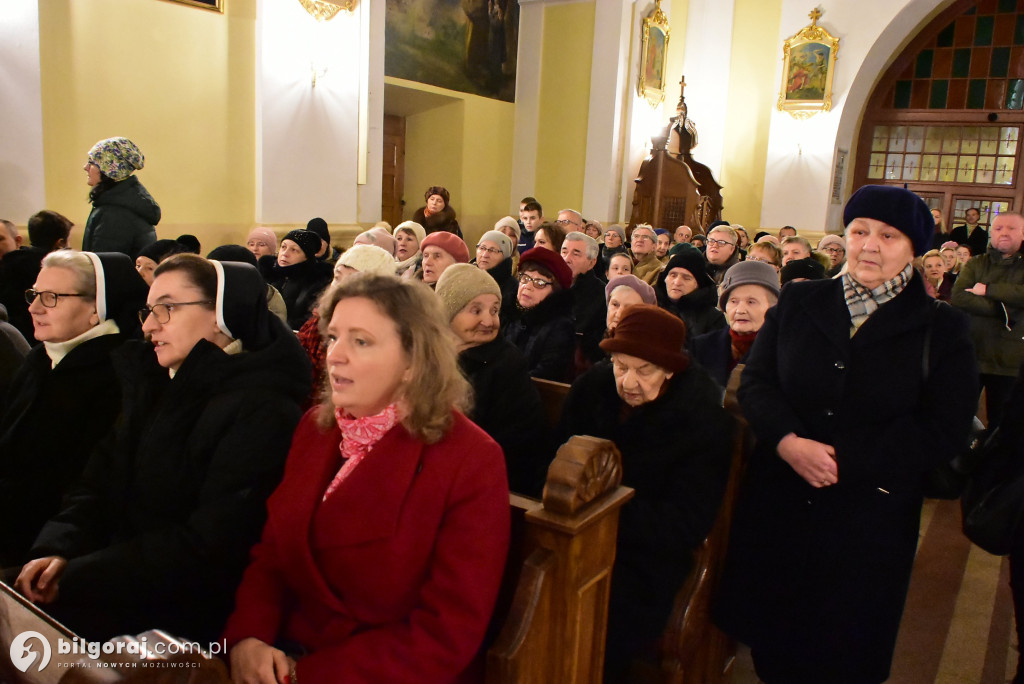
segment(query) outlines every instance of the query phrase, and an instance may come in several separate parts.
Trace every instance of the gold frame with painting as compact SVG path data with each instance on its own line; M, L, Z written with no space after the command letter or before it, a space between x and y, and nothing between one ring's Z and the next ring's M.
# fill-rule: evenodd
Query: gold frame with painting
M661 0L657 0L655 8L643 21L642 58L638 82L638 94L645 99L652 107L656 107L662 103L665 97L665 86L667 73L667 51L670 35L670 29L667 18L660 6Z
M210 10L222 13L224 12L224 5L226 0L171 0L174 2Z
M835 64L839 47L839 39L833 36L825 29L815 24L822 13L817 8L808 15L813 22L785 41L783 49L784 62L781 89L777 105L778 110L787 112L795 118L807 118L821 111L830 111L832 103L832 87Z

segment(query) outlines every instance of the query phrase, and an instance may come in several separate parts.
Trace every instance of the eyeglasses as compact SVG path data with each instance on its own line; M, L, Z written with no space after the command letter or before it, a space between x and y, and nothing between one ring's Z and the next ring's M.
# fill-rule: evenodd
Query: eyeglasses
M560 225L572 225L581 226L581 224L577 222L571 220L565 219L560 219L553 222Z
M776 265L774 261L769 258L747 255L747 261L754 261L771 264L772 265Z
M707 246L714 245L721 247L727 245L733 245L737 244L726 240L718 240L713 238L707 237L706 242Z
M158 323L163 324L167 324L175 307L191 305L210 305L214 303L209 300L200 300L202 301L182 302L173 302L157 304L150 306L142 307L138 312L140 323L145 323L150 314L154 315Z
M645 241L649 241L653 242L654 240L646 234L641 234L637 235L634 235L630 238L633 243Z
M479 244L476 247L477 252L484 252L490 254L502 254L502 250L483 246Z
M532 284L537 289L544 289L550 286L553 282L542 279L532 278L524 273L519 275L518 279L520 284Z
M832 254L837 254L842 253L845 251L843 248L836 246L827 246L823 248L822 247L822 251Z
M24 294L26 302L31 305L38 296L42 305L46 308L52 308L56 307L60 297L87 297L87 295L78 293L58 293L50 291L38 291L34 289L27 289Z

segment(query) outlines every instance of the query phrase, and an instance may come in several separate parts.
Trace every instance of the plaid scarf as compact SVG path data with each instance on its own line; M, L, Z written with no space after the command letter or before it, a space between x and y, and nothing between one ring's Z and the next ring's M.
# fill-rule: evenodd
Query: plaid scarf
M869 289L857 281L847 272L842 277L845 301L851 316L852 326L851 336L856 333L860 326L882 305L897 296L906 286L910 279L914 269L910 263L905 268L893 278L873 289Z

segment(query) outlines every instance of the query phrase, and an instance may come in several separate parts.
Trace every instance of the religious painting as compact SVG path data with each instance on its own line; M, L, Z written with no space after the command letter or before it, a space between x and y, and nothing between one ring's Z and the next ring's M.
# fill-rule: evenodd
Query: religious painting
M509 102L514 102L516 74L520 7L519 0L386 0L385 41L385 75Z
M644 18L643 25L642 59L638 84L638 94L645 98L652 107L656 107L664 100L665 92L667 50L670 30L666 16L660 8L660 0L657 0L656 7L649 16Z
M786 111L796 118L806 118L820 111L830 111L832 102L832 81L840 39L834 37L815 23L822 13L816 9L809 14L812 23L785 41L783 50L784 60L782 86L777 106L780 111Z
M175 2L220 12L224 12L224 4L225 0L172 0Z

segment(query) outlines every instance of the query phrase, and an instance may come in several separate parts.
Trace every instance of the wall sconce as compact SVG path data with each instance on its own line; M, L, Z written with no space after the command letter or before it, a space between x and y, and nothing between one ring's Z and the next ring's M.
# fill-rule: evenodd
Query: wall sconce
M318 21L328 21L338 14L342 10L352 12L357 4L357 0L298 0L306 11Z
M354 9L358 0L299 0L299 2L306 11L320 23L326 22L334 18L340 11L344 10L351 13ZM310 62L312 87L316 87L317 81L325 77L328 69L325 59L322 54L325 47L322 40L314 40L320 45L314 45Z

